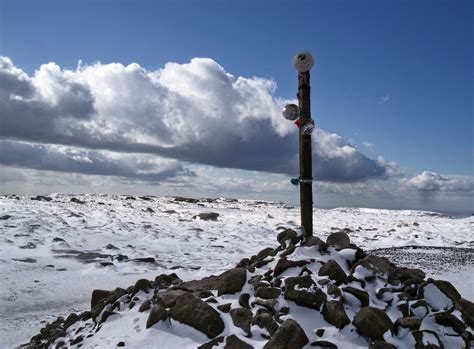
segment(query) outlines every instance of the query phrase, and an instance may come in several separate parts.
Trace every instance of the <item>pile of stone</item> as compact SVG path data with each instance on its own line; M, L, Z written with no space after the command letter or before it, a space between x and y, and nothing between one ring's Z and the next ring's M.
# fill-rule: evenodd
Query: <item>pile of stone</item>
M66 319L60 318L44 327L25 347L64 347L85 342L91 337L100 334L100 329L111 317L134 308L146 318L146 329L157 326L162 322L186 324L205 334L210 340L199 345L201 349L223 347L228 349L262 347L266 349L288 349L305 347L337 348L338 344L365 343L370 348L391 348L404 347L427 348L468 348L473 338L474 318L474 304L462 297L449 281L427 279L423 270L398 267L385 258L368 254L350 242L348 235L343 231L331 234L325 242L315 236L305 238L293 230L288 229L278 234L279 247L267 248L252 257L241 260L236 267L219 275L193 281L182 281L176 274L160 275L153 280L141 279L127 289L118 288L112 291L94 290L92 294L91 309L80 314L71 314ZM299 318L302 310L314 312L314 324ZM116 346L127 346L123 341Z

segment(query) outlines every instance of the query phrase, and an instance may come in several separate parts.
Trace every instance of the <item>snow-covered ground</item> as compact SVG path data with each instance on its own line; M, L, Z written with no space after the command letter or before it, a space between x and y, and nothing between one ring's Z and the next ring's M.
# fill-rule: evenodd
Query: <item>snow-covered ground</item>
M0 348L9 348L26 341L46 322L74 311L88 310L92 289L111 289L133 285L138 278L154 279L158 274L176 272L182 280L196 279L227 270L244 257L249 257L267 246L276 246L276 236L283 228L299 226L299 209L280 203L225 199L203 200L193 203L168 198L57 194L51 196L51 201L33 200L29 197L1 197L0 202L0 264L1 272L0 295ZM451 281L466 299L474 300L474 283L472 276L474 249L474 217L456 219L439 214L417 211L397 211L349 208L340 208L330 210L314 209L314 233L324 240L333 231L349 227L350 240L366 250L375 250L376 254L388 256L397 263L421 266L430 276ZM216 221L200 219L197 214L214 212L219 214ZM71 202L72 197L82 202Z

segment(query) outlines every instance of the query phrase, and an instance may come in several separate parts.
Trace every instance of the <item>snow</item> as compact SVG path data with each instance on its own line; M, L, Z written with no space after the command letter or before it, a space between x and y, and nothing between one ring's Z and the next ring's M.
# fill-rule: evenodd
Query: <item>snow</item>
M236 201L223 199L195 204L178 202L171 198L128 199L124 196L78 195L54 194L50 202L34 201L29 197L0 197L0 217L11 216L0 220L0 261L1 265L0 302L0 348L8 348L25 342L47 322L53 320L58 316L89 309L92 289L111 289L133 285L138 278L154 279L158 274L175 272L183 280L197 279L224 271L234 266L240 259L251 256L266 247L276 246L276 235L285 228L298 229L299 210L280 203L245 200ZM340 208L331 210L314 209L314 234L324 240L330 233L348 227L351 241L366 250L397 247L417 246L436 259L442 254L433 247L473 249L474 245L474 217L456 219L442 215L419 211L396 211L354 208ZM183 324L173 324L173 331L160 331L158 326L144 332L145 324L139 324L133 340L137 347L147 348L153 335L153 347L194 347L201 339L201 333ZM125 336L121 328L135 328L135 318L143 321L134 308L105 323L98 336L92 337L90 346L113 347ZM464 263L451 268L445 261L446 269L423 269L431 276L452 282L466 299L474 300L471 255ZM353 250L343 250L330 257L318 257L321 262L331 259L354 259ZM198 213L219 212L217 222L192 218ZM343 347L345 339L354 334L327 328ZM312 248L299 248L290 259L306 258L316 250ZM351 347L366 347L365 339L352 339ZM154 263L135 262L131 259L153 257ZM427 290L435 302L444 302L433 290ZM239 330L227 322L224 334ZM81 204L70 202L73 196L87 203ZM255 341L251 344L261 348L266 341ZM117 255L126 255L128 260L118 260ZM226 296L229 302L238 303L232 296ZM291 268L281 276L292 276ZM102 266L101 262L110 262L114 265ZM105 337L110 343L98 342ZM275 266L276 260L268 265Z

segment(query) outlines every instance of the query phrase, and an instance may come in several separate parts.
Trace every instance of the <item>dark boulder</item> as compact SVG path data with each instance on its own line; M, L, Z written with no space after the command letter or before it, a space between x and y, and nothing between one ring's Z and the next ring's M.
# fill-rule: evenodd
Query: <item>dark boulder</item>
M180 285L183 287L189 289L193 291L216 290L218 291L218 296L225 294L232 294L240 291L245 283L246 279L246 270L243 268L235 268L227 271L217 276L212 276L204 278L199 280L184 282Z
M91 309L95 307L98 304L104 299L108 297L110 293L110 291L98 289L94 290L93 289L91 300Z
M277 239L280 244L284 249L285 248L289 245L287 244L289 241L289 244L296 245L301 239L296 232L292 229L288 228L281 232L277 235Z
M394 326L395 333L398 334L399 329L402 328L406 328L412 331L414 330L418 330L420 328L422 321L423 320L418 317L401 317L396 320Z
M153 305L152 307L146 323L146 328L148 329L149 328L160 321L165 321L168 317L168 312L162 307L158 305Z
M304 260L292 261L294 260L289 260L285 258L280 258L277 263L274 269L274 276L276 277L280 275L286 270L290 268L297 267L301 267L306 265L310 263L309 261Z
M176 305L169 310L169 315L174 319L190 326L202 332L212 339L221 333L225 329L225 325L218 312L211 306L197 297L190 293L186 293L177 298Z
M347 325L350 324L350 320L345 311L343 304L339 301L328 301L324 303L323 312L323 316L326 321L337 328L341 329Z
M351 247L350 246L350 239L348 235L344 232L338 232L330 234L327 238L326 243L327 247L331 246L335 248L336 250L340 250Z
M295 320L289 319L282 324L270 339L263 347L265 349L300 349L304 347L309 341L304 331L298 323Z
M284 298L292 301L299 305L318 310L320 310L322 304L326 301L327 297L325 293L319 288L310 276L302 276L300 277L290 277L285 279L285 289Z
M350 294L359 300L360 304L361 307L365 307L369 306L370 302L370 300L369 296L367 292L350 286L342 288L343 293L344 292Z
M276 287L261 287L256 290L255 296L258 297L265 299L274 299L279 297L281 293L281 289Z
M253 346L245 342L239 338L235 335L231 335L227 337L226 336L226 341L224 347L224 349L253 349Z
M212 221L217 221L217 219L219 215L219 213L211 212L207 213L201 213L197 215L193 216L193 219L199 218L202 220L207 221L211 220Z
M344 271L335 260L330 260L324 264L320 269L318 273L319 276L328 276L328 278L336 282L336 285L340 285L348 282L348 279L346 274Z
M433 331L429 330L420 330L416 331L412 331L411 333L415 340L415 349L444 349L444 346L441 341L437 333Z
M385 312L377 308L371 307L365 307L361 308L354 318L353 323L359 333L362 335L372 339L373 340L384 340L383 336L385 332L389 331L389 330L393 332L394 328L393 323Z
M459 334L463 333L466 329L466 324L465 324L459 319L454 315L448 312L443 312L435 315L435 321L439 324L443 326L450 327L457 333Z
M241 328L250 338L251 334L250 327L251 329L251 323L253 316L252 312L248 309L244 308L235 308L230 310L230 314L234 325L240 328Z

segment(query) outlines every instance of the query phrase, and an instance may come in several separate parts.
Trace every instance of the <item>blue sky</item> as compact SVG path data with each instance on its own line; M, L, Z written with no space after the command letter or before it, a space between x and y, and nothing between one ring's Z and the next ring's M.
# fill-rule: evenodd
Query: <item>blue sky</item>
M186 1L4 1L0 2L0 55L6 57L31 77L42 64L53 62L63 69L75 70L79 60L86 66L98 61L104 64L116 62L126 65L136 63L148 71L157 71L170 62L185 64L195 57L209 57L234 76L266 78L273 81L279 87L273 94L275 98L291 99L295 97L296 77L291 62L293 55L302 49L313 53L317 62L312 71L312 113L319 127L329 133L336 133L373 160L379 155L398 164L409 179L427 170L445 176L473 176L474 145L473 112L473 1Z

